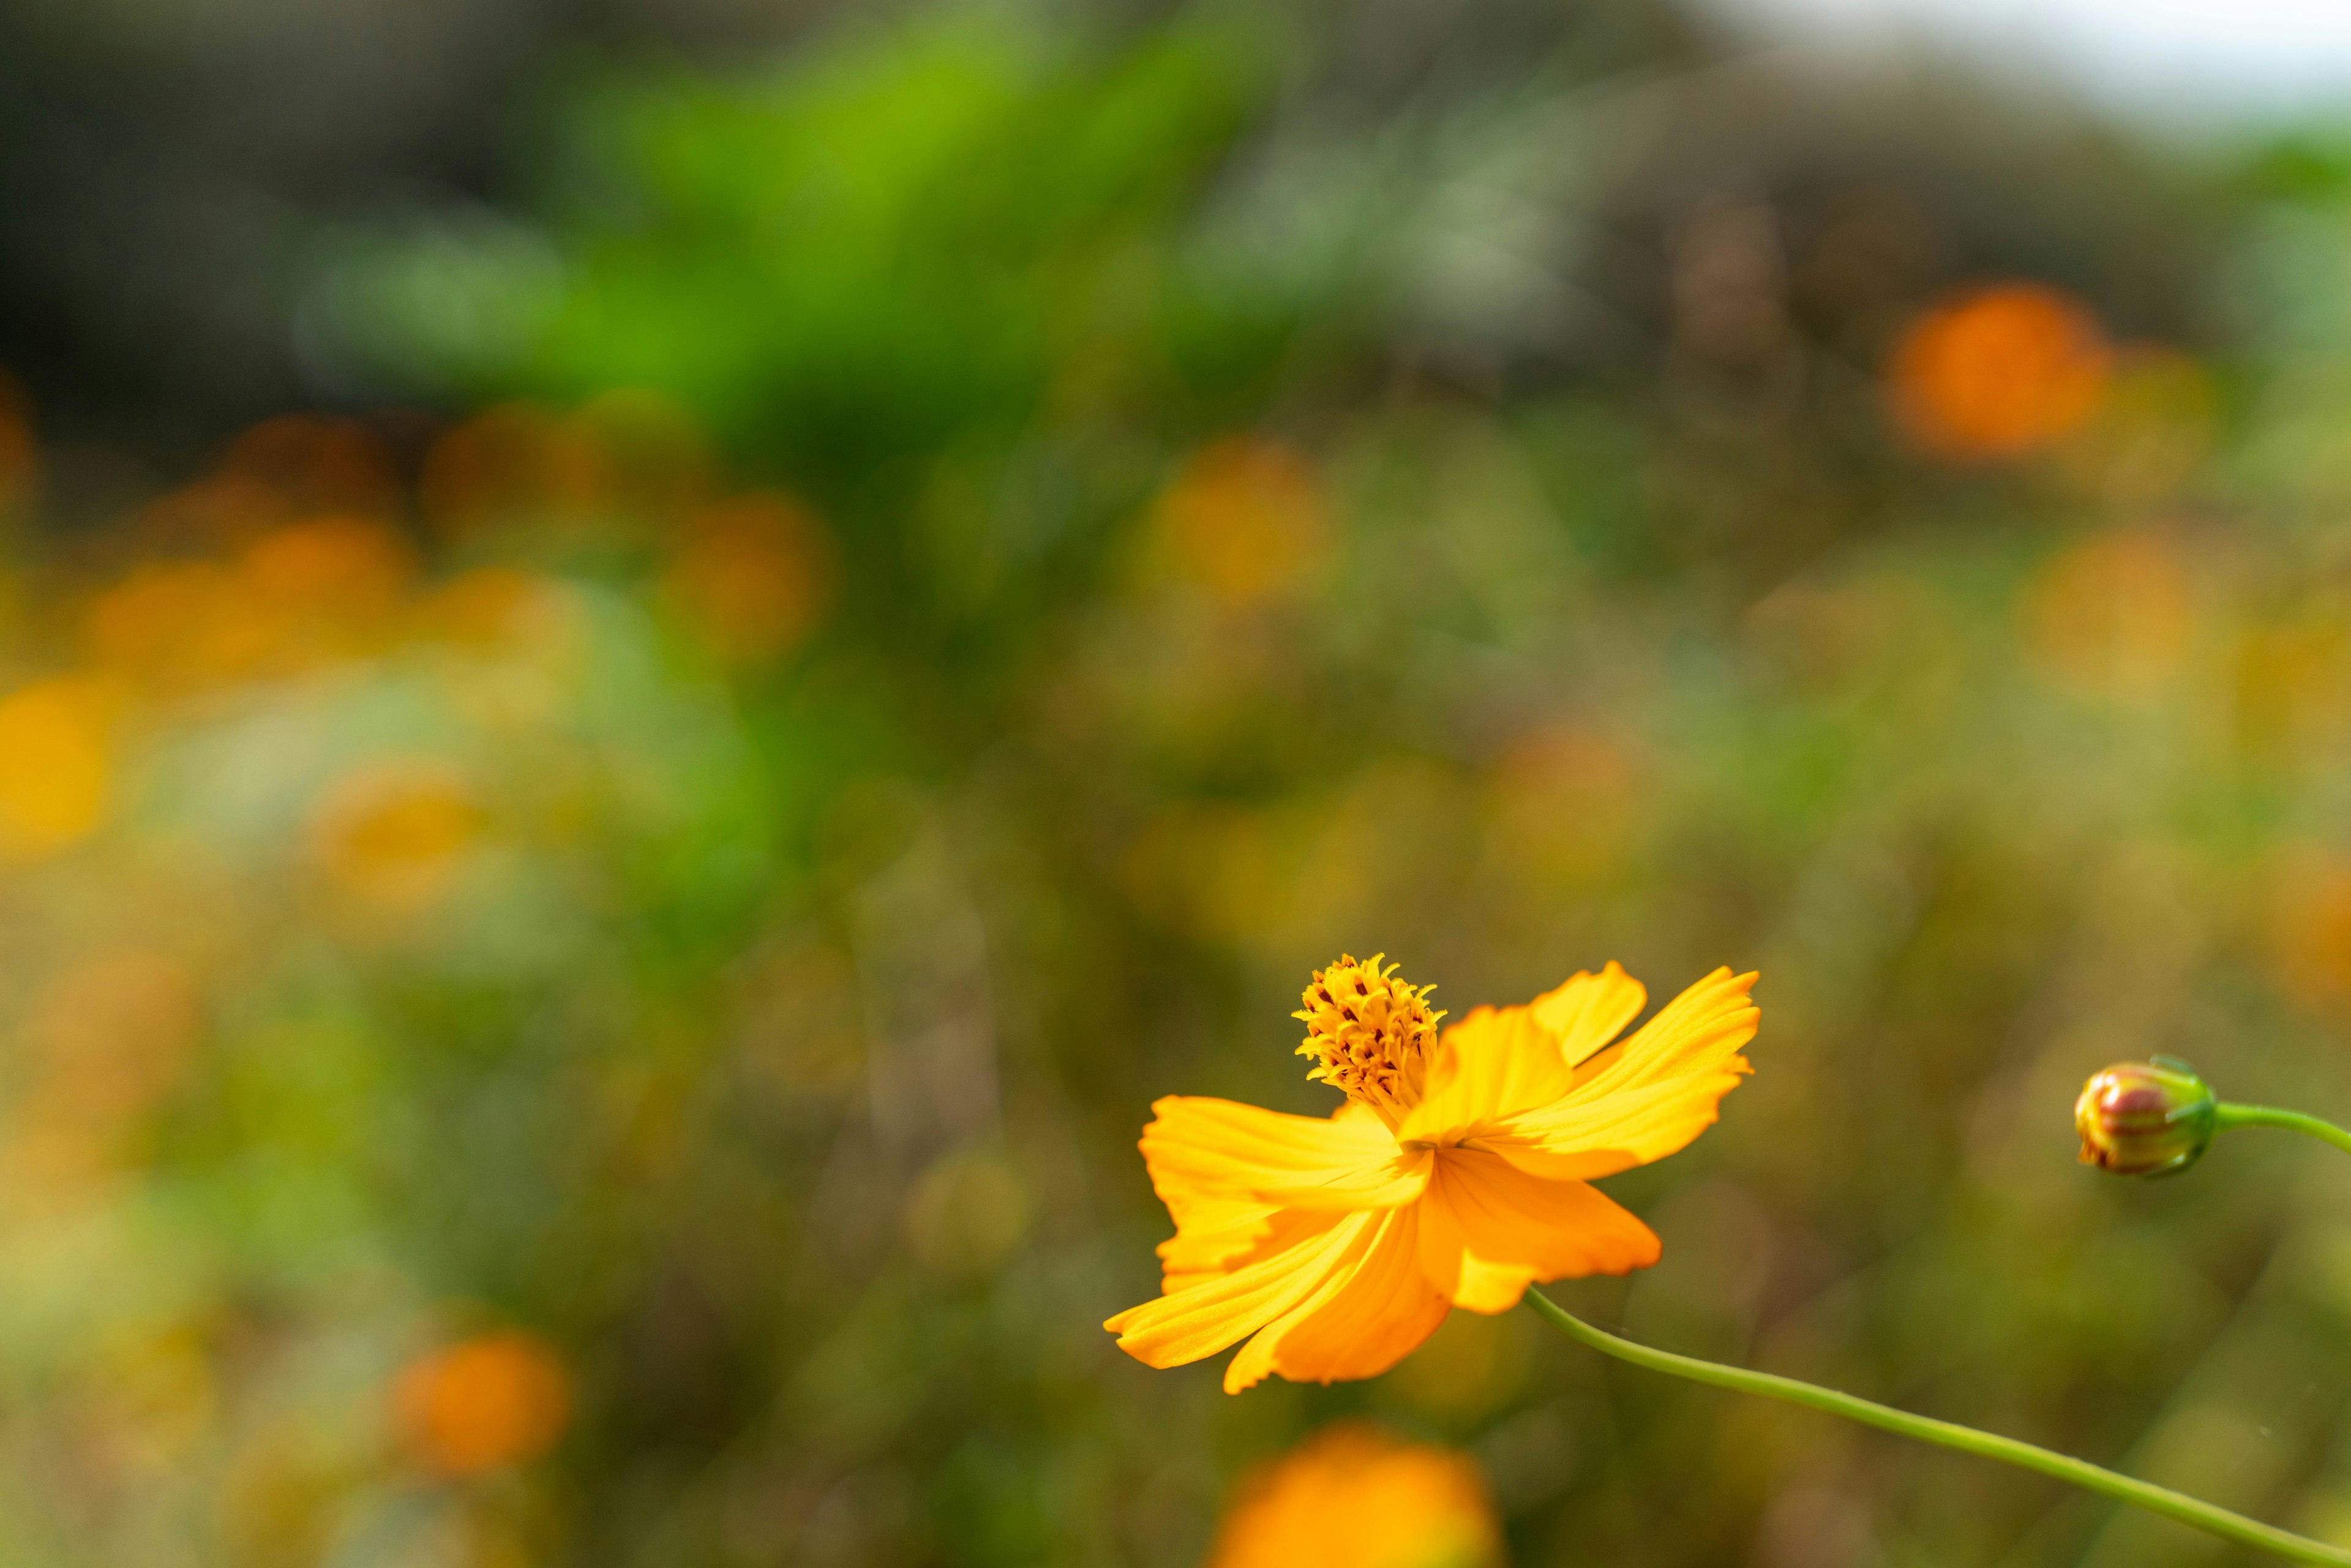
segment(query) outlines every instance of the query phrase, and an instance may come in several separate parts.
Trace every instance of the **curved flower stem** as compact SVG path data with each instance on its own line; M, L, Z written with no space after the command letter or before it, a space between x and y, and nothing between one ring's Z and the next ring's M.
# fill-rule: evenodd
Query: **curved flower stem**
M2351 1154L2351 1133L2314 1116L2281 1109L2253 1105L2222 1103L2217 1106L2214 1126L2216 1133L2246 1126L2273 1126L2296 1131L2330 1144Z
M1541 1292L1530 1289L1525 1299L1537 1313L1580 1343L1630 1364L1717 1386L1805 1406L1925 1441L2034 1470L2137 1506L2233 1542L2303 1563L2351 1565L2351 1552L2294 1534L2180 1493L2011 1438L1909 1413L1788 1377L1724 1365L1642 1345L1597 1329L1564 1311Z

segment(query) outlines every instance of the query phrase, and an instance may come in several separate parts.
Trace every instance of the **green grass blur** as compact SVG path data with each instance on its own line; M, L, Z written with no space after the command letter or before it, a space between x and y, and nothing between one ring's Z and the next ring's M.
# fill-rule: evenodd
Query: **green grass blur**
M2201 1538L1963 1460L1597 1364L1520 1315L1456 1319L1386 1379L1224 1396L1214 1364L1155 1373L1119 1354L1099 1320L1155 1291L1160 1212L1132 1145L1155 1096L1200 1092L1320 1113L1287 1014L1314 966L1378 949L1458 1013L1619 958L1661 999L1720 963L1762 971L1756 1073L1692 1150L1608 1185L1666 1240L1647 1274L1561 1287L1573 1309L1659 1345L1769 1367L2059 1448L2351 1543L2351 1168L2329 1151L2245 1132L2181 1180L2131 1185L2075 1166L2073 1092L2110 1060L2183 1055L2227 1096L2351 1115L2351 159L2332 142L2158 153L2088 122L1988 131L1982 91L1773 76L1624 9L1530 47L1510 24L1440 71L1393 81L1366 38L1298 13L1196 6L1122 22L964 6L816 30L772 59L567 68L533 114L504 204L328 225L298 330L367 409L263 423L177 485L63 527L37 410L1 398L0 1562L30 1565L1187 1567L1201 1561L1235 1476L1332 1420L1359 1416L1473 1456L1522 1565L2191 1565L2226 1560Z

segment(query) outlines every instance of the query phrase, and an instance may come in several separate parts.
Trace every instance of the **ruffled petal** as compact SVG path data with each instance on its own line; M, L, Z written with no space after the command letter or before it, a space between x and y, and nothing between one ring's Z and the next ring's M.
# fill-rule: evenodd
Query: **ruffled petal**
M1118 1346L1146 1364L1163 1368L1186 1364L1217 1354L1286 1313L1322 1287L1334 1272L1361 1256L1383 1211L1368 1210L1343 1216L1331 1226L1273 1255L1131 1308L1106 1320L1104 1328L1119 1335Z
M1449 1303L1430 1286L1418 1263L1419 1205L1379 1214L1360 1252L1347 1266L1333 1270L1318 1290L1250 1338L1228 1368L1223 1386L1234 1394L1257 1384L1270 1370L1291 1381L1322 1383L1371 1377L1384 1372L1426 1340L1449 1312Z
M1570 1088L1574 1073L1562 1054L1558 1037L1539 1023L1529 1007L1478 1008L1442 1032L1421 1100L1408 1113L1396 1134L1399 1140L1439 1143L1481 1123L1557 1100Z
M1661 1158L1684 1147L1717 1119L1719 1102L1750 1068L1740 1051L1756 1033L1759 1014L1747 995L1756 976L1733 976L1726 967L1690 987L1628 1040L1592 1058L1577 1070L1573 1086L1557 1103L1515 1113L1476 1130L1478 1146L1492 1149L1529 1174L1553 1179L1591 1179Z
M1430 1285L1456 1305L1484 1313L1499 1313L1516 1305L1529 1284L1599 1273L1620 1274L1655 1263L1662 1246L1646 1224L1582 1181L1550 1181L1525 1173L1493 1152L1457 1147L1442 1151L1426 1195L1418 1207L1418 1262Z
M1580 971L1557 988L1535 999L1528 1008L1537 1025L1556 1039L1566 1065L1576 1066L1609 1044L1646 1005L1646 988L1611 960L1598 975Z
M1280 1207L1247 1201L1200 1201L1190 1204L1176 1236L1160 1244L1156 1250L1162 1264L1164 1294L1186 1289L1282 1252L1339 1223L1346 1211Z
M1760 1014L1748 995L1758 977L1754 972L1738 976L1723 967L1686 989L1624 1042L1581 1065L1570 1097L1578 1099L1624 1092L1672 1077L1719 1071L1738 1062L1733 1071L1746 1070L1737 1054L1755 1035Z
M1552 1179L1596 1179L1677 1153L1719 1118L1719 1101L1741 1081L1744 1061L1738 1070L1696 1074L1590 1100L1571 1102L1507 1120L1479 1132L1476 1146L1495 1152L1529 1174Z
M1290 1115L1222 1099L1169 1096L1154 1103L1155 1119L1144 1130L1141 1145L1155 1188L1183 1228L1191 1205L1246 1198L1268 1206L1341 1209L1395 1207L1415 1200L1426 1181L1426 1161L1417 1151L1405 1151L1375 1115L1343 1113L1326 1118Z

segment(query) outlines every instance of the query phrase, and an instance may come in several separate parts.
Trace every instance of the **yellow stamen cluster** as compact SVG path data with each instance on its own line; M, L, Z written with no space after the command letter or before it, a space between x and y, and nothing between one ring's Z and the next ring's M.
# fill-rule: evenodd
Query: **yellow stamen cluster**
M1419 1101L1441 1011L1431 1011L1425 999L1434 986L1414 987L1396 978L1395 967L1382 969L1382 954L1364 963L1347 956L1317 973L1302 994L1303 1009L1292 1015L1307 1023L1309 1032L1297 1052L1318 1060L1308 1077L1332 1084L1393 1120Z

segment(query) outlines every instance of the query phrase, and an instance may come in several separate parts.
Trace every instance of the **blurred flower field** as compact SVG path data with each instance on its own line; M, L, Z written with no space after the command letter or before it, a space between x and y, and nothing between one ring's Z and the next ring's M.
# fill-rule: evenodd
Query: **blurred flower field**
M1716 177L1738 122L1708 141L1677 110L1726 99L1692 44L1619 37L1386 96L1306 24L1198 9L1073 31L1029 12L956 9L817 32L778 62L567 80L505 209L350 225L318 246L308 350L371 391L337 412L275 417L101 508L29 395L0 394L0 1562L517 1568L524 1564L1135 1565L1314 1562L1292 1497L1366 1477L1394 1563L2099 1566L2222 1561L2179 1529L1800 1413L1646 1380L1545 1337L1525 1315L1457 1314L1385 1378L1226 1396L1214 1364L1157 1374L1129 1362L1098 1326L1152 1289L1166 1228L1134 1150L1162 1094L1212 1094L1319 1114L1333 1102L1294 1056L1299 987L1340 952L1384 952L1463 1009L1614 960L1654 978L1761 969L1755 1072L1711 1136L1607 1189L1663 1238L1663 1261L1627 1281L1562 1287L1562 1301L1636 1337L1982 1424L2351 1544L2351 1177L2319 1149L2232 1140L2189 1178L2103 1183L2079 1169L2068 1116L2081 1079L2154 1051L2188 1057L2217 1087L2321 1113L2351 1112L2351 160L2319 141L2152 174L2094 138L2050 173L2171 214L2176 249L2146 244L2141 207L2081 204L2024 237L1874 166L1818 160Z

